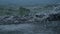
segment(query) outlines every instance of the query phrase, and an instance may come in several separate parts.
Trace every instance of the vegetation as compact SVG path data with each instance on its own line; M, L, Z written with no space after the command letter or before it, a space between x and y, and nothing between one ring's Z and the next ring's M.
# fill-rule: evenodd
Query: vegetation
M31 10L21 7L19 8L19 12L21 16L28 15L30 11Z
M16 8L17 7L0 7L0 15L18 15L22 16L29 15L29 13L31 14L35 13L34 14L38 12L44 12L42 11L47 12L49 12L54 10L55 8L55 7L60 6L59 4L47 4L47 5L39 7L35 6L36 7L31 7L32 8L28 9L30 7L27 8L21 6ZM31 13L30 13L30 9L32 9ZM57 8L56 11L57 9L60 10L60 8Z
M20 16L28 15L30 11L29 9L22 7L17 8L19 9L14 8L16 9L11 8L7 8L3 7L5 8L1 7L0 8L0 16L3 15L22 15Z

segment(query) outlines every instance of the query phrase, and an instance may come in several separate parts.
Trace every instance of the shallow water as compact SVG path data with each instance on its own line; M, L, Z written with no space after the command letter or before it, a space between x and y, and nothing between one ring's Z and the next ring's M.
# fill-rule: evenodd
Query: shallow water
M56 23L58 22L51 22L50 24L46 24L48 25L41 23L43 24L24 24L12 25L0 25L0 34L59 34L59 32L60 28L59 30L60 27L58 23L60 22Z

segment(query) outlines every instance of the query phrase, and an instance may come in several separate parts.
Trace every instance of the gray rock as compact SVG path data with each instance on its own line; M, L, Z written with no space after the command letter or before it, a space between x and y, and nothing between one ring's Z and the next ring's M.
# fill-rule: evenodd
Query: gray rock
M56 13L58 14L50 14L48 18L47 16L47 20L50 21L60 21L60 13Z

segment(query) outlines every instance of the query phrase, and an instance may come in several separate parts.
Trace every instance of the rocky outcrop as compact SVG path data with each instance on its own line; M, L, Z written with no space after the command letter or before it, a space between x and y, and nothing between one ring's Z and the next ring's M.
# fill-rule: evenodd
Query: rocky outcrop
M39 14L34 16L26 16L22 17L18 16L0 16L0 24L18 24L22 23L20 24L27 23L39 23L49 21L60 21L60 13L58 11L58 13L46 14L47 13L43 14Z
M0 16L0 24L21 24L19 23L23 24L21 23L27 23L28 21L28 23L33 21L30 21L34 18L32 17L26 17L14 16Z
M60 13L55 13L57 14L50 14L48 18L47 16L47 20L50 21L60 21Z
M40 18L44 20L53 21L60 21L60 12L55 12L57 13L51 13L47 14L49 13L44 14L36 15L37 18Z

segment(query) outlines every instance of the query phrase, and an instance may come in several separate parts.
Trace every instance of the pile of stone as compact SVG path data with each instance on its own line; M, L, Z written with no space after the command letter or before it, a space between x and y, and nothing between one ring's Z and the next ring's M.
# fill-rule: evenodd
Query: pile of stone
M0 24L18 24L22 23L20 24L24 23L31 22L33 18L31 17L26 17L14 16L0 16Z
M17 24L30 23L40 23L46 21L60 21L60 13L55 13L57 14L47 14L49 15L45 14L41 14L32 16L26 16L22 17L18 16L0 16L0 25L3 24Z

